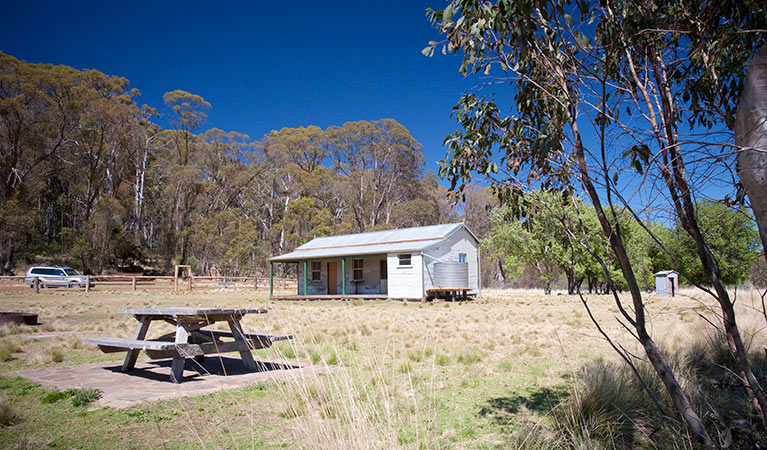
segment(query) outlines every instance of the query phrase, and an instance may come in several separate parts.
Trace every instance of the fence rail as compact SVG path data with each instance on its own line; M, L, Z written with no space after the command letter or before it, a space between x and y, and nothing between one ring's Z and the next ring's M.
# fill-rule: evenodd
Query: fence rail
M54 280L72 279L72 277L50 275L29 277L31 276L19 276L0 276L0 290L31 287L38 293L42 287L74 287L83 288L88 293L94 286L116 288L128 288L135 292L138 288L145 289L161 289L178 290L178 281L183 280L187 282L187 289L191 290L195 288L209 289L213 288L224 289L228 288L237 289L269 289L269 277L239 276L189 276L185 277L138 275L92 275L87 277L85 283L58 281ZM294 278L278 278L273 278L275 289L297 289L298 280Z

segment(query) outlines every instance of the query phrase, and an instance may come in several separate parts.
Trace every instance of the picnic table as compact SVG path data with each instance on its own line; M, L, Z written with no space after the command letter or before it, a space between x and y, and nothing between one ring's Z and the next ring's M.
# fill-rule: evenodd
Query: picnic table
M263 309L209 308L182 307L169 307L165 308L144 308L124 310L118 313L131 315L139 322L133 339L106 337L87 339L86 342L97 345L104 353L127 352L121 371L128 372L134 368L139 352L143 350L152 359L161 359L172 358L170 381L180 383L183 377L184 362L188 358L203 359L205 355L238 351L246 369L252 371L256 370L256 365L250 350L270 347L273 342L293 338L288 335L276 335L244 333L240 321L245 314L264 314L268 311ZM175 326L176 330L153 340L145 340L150 324L154 321L164 321ZM229 331L202 328L217 322L228 322ZM221 338L231 338L231 341L225 341Z

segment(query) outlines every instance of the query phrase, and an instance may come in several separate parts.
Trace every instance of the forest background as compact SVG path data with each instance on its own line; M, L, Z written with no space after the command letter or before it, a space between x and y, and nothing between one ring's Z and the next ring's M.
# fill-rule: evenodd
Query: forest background
M0 53L0 267L3 274L14 273L33 263L66 264L91 274L114 272L168 273L174 264L191 264L194 273L224 275L264 274L269 256L289 251L313 237L463 221L483 240L483 284L544 288L548 293L557 283L571 292L580 284L597 291L605 287L601 267L586 254L576 255L547 207L519 222L497 205L488 189L475 187L457 204L450 203L435 174L426 171L422 147L404 126L393 119L348 122L323 129L311 125L275 130L257 139L242 133L205 127L206 114L213 106L200 96L180 90L166 92L159 107L139 104L140 92L122 77L60 65L31 64ZM725 264L729 283L760 282L758 266L759 243L750 212L709 201L701 205L701 214ZM644 287L652 288L654 272L670 267L666 253L637 229L634 246ZM688 273L697 273L694 245L672 224L652 223L685 264ZM546 197L551 206L561 202L554 196ZM289 276L292 266L283 264L282 273ZM559 203L559 211L573 207ZM614 277L621 279L616 266ZM579 213L589 215L589 207Z

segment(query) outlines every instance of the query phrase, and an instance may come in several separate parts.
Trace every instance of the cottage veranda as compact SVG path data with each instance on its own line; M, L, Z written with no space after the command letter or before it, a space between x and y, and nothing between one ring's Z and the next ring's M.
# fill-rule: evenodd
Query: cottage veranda
M415 299L466 294L476 295L481 293L479 239L462 223L436 225L315 238L290 252L270 258L270 274L274 274L274 263L297 264L298 283L297 294L281 298L370 298ZM273 295L273 286L270 281L270 294Z

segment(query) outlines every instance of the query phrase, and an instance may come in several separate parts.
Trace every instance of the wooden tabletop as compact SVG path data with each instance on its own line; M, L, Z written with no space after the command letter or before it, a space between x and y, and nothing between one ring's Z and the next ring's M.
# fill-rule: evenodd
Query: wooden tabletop
M262 314L267 313L267 310L262 308L255 309L235 308L210 308L188 307L160 307L156 308L140 308L117 311L122 314L128 314L136 316L196 316L219 315L236 315L241 316L247 314Z

